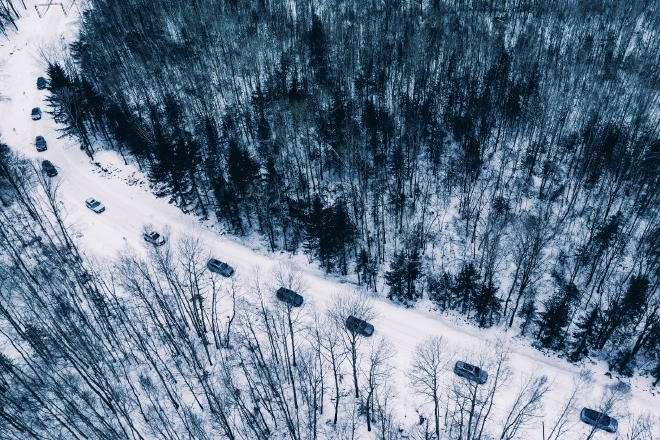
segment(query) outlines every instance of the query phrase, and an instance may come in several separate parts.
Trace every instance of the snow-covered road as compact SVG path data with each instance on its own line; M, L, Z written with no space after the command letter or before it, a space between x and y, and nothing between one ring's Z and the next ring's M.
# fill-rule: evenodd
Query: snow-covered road
M59 191L67 214L66 221L78 231L84 252L111 257L128 245L138 248L145 246L141 236L143 225L152 224L159 230L170 227L173 239L183 232L197 231L215 255L233 265L238 275L245 276L257 265L264 271L290 256L255 251L248 245L218 233L217 229L201 223L197 218L183 213L164 199L157 199L142 186L129 184L127 176L142 176L133 165L125 166L121 157L113 152L98 152L96 159L108 172L102 171L100 166L91 163L72 138L59 139L55 124L48 113L39 121L30 120L30 109L37 106L46 111L45 97L48 91L36 89L37 76L46 76L42 52L51 53L75 33L75 5L67 18L59 6L53 6L39 19L32 2L27 2L29 7L19 22L19 32L1 43L0 51L0 128L3 141L25 156L40 161L47 158L58 168L61 185ZM531 372L546 374L555 384L546 402L546 424L553 420L556 407L571 387L573 378L579 372L579 368L553 356L547 356L529 347L529 341L516 338L499 330L484 331L429 310L430 303L415 309L407 309L394 305L385 299L377 299L376 306L378 317L374 322L377 332L386 336L397 347L396 361L402 374L416 344L429 335L441 335L461 350L468 350L503 336L512 342L511 362L518 379ZM309 289L306 295L320 305L332 293L346 289L346 285L326 277L313 265L307 265L305 257L295 256L295 260L307 278ZM660 397L649 391L650 379L632 381L630 411L651 411L660 417ZM594 371L595 383L590 395L581 396L581 404L588 406L596 403L604 387L617 381L605 376L605 365L589 365ZM107 206L104 213L96 214L85 208L84 199L95 197ZM35 135L43 135L48 143L48 150L39 154L34 147ZM411 421L416 418L413 404L405 398L400 408ZM404 375L399 373L399 386L404 388L406 383ZM542 439L540 428L532 439ZM624 418L619 425L622 430L627 429ZM595 438L611 438L602 432ZM573 417L578 423L578 413Z

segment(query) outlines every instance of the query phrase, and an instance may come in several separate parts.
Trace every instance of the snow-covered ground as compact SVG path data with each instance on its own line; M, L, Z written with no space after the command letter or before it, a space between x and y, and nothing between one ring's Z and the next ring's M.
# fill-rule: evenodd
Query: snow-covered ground
M40 7L41 19L37 13L32 2L27 2L28 8L19 21L19 32L0 42L0 131L3 141L25 156L37 160L49 159L59 170L60 192L67 221L75 230L83 251L103 257L112 257L127 246L138 248L145 246L141 236L143 225L151 224L158 230L170 229L172 238L192 230L201 235L215 256L228 262L245 276L257 265L266 272L280 261L292 258L301 267L310 288L305 295L320 305L332 293L346 289L346 285L327 277L313 265L308 264L305 257L266 253L258 242L243 241L221 234L218 228L193 216L184 214L165 199L158 199L149 192L146 179L134 165L126 165L117 153L99 150L92 163L73 139L59 139L56 125L47 113L38 121L30 120L30 110L35 106L47 111L44 99L48 91L36 89L37 76L46 76L42 53L52 54L76 34L76 5L65 16L60 6L52 5L48 11ZM467 352L484 344L492 344L498 338L508 339L511 345L511 364L515 372L513 384L519 383L521 378L530 373L546 374L553 383L553 388L545 400L546 426L556 418L556 410L572 386L573 379L581 369L552 355L546 355L530 347L529 343L499 329L484 331L462 322L459 318L444 316L432 310L428 301L413 309L404 309L381 297L375 301L378 317L374 322L377 332L390 340L397 350L398 384L404 396L407 385L405 374L415 345L430 335L441 335L461 352ZM633 413L651 412L660 418L660 397L651 389L650 380L637 378L631 381L631 396L627 409ZM596 407L605 386L616 383L618 379L605 376L606 365L595 364L585 366L594 372L594 385L588 394L580 396L580 405ZM406 397L400 397L400 413L411 425L418 420L414 402ZM85 207L84 200L90 197L96 198L106 205L106 212L96 214ZM34 141L36 135L43 135L48 143L48 150L40 153L35 150ZM540 426L529 439L542 439ZM625 432L627 420L624 416L620 420L620 431ZM605 433L599 433L595 438L613 438ZM578 413L572 415L572 422L579 424ZM618 415L625 416L626 408L620 408Z

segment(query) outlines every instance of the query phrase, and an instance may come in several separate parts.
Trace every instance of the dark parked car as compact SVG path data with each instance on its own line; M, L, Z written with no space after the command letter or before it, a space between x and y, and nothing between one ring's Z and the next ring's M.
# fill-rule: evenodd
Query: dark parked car
M580 414L580 418L583 422L593 426L611 433L616 433L618 426L617 420L603 413L587 408L583 408Z
M31 114L31 119L33 120L37 120L41 119L42 114L40 108L38 107L36 107L32 109Z
M158 233L154 231L147 231L143 233L143 238L148 242L155 246L160 246L165 244L166 240L163 236Z
M479 384L485 384L487 380L488 376L487 372L475 366L462 361L457 361L454 367L454 373L469 380L477 382Z
M47 150L47 144L43 136L36 136L35 140L35 144L36 150L40 152L43 151Z
M56 169L53 164L49 161L45 159L42 163L42 170L47 176L52 177L57 175L58 173Z
M215 273L219 274L225 277L231 277L234 273L234 269L226 263L213 258L211 258L207 263L207 268L211 271Z
M276 294L276 298L292 306L296 307L300 307L303 302L303 297L295 292L286 288L282 287L277 290Z
M48 83L47 84L47 80L43 77L38 77L37 82L37 88L40 90L42 90L46 88Z
M363 336L368 337L372 335L374 331L374 326L361 319L357 318L353 316L349 316L346 320L346 328L353 333L359 334Z

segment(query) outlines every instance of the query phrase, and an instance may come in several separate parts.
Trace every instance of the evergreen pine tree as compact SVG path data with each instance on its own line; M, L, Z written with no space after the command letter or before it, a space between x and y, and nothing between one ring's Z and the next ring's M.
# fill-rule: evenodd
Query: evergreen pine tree
M403 251L394 254L393 260L390 266L390 271L386 272L385 277L386 283L390 288L388 298L402 302L409 306L420 297L417 287L418 279L421 273L421 264L417 250L414 249L407 252Z
M524 302L522 306L517 315L519 317L523 320L520 330L521 336L525 336L528 327L535 319L537 315L537 309L533 295L529 295Z
M544 303L545 311L541 312L541 320L539 326L539 330L537 337L542 347L558 350L562 350L566 342L562 340L563 336L563 329L567 326L569 317L569 310L566 302L561 294L555 294Z
M325 258L320 247L320 242L323 226L324 205L319 195L315 194L312 200L312 204L307 218L305 232L304 251L313 258L317 258L321 261Z
M583 319L575 325L579 328L573 334L573 338L575 341L573 345L573 349L570 355L570 359L572 362L576 362L589 354L589 348L592 342L593 336L595 332L595 327L599 314L599 307L594 307L591 312L584 315Z
M474 317L480 327L491 327L500 317L502 308L500 300L497 295L498 288L494 285L492 279L488 282L482 284L480 288L472 299L472 303L474 307L475 313Z
M649 281L647 277L643 275L631 277L628 288L623 298L619 301L613 302L603 316L599 316L598 324L598 332L594 344L595 348L601 350L614 334L614 333L622 328L627 326L636 321L638 316L644 312L644 305L646 304L648 293Z
M331 235L333 239L331 243L333 246L331 250L335 261L335 265L339 267L341 275L347 275L348 271L348 248L354 241L354 228L351 220L344 200L340 199L334 205L332 211L331 223L327 233Z
M405 270L406 285L405 298L408 303L411 303L420 298L417 290L417 281L421 272L421 263L419 257L419 252L416 247L407 254Z
M428 294L430 300L440 307L441 310L446 310L452 307L452 300L453 284L452 275L448 272L444 272L440 275L432 274L427 274L426 278Z
M404 296L406 282L405 281L405 272L406 264L404 252L395 252L393 256L393 260L390 265L390 270L385 273L385 282L390 288L387 298L401 300Z
M567 283L561 278L559 274L555 273L553 275L560 288L544 303L545 311L541 313L541 320L539 324L539 330L537 337L542 347L558 350L562 350L566 344L564 330L568 325L572 309L580 297L579 291L574 283Z
M480 290L480 277L472 262L464 265L454 281L453 289L459 305L461 313L469 315L472 307L473 301L477 296Z

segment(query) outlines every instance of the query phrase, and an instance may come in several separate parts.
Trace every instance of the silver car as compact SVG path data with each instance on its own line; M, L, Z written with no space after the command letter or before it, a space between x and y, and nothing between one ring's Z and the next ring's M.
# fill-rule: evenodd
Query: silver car
M105 206L101 203L93 198L88 198L85 202L86 206L91 210L98 214L98 213L102 213L105 209Z
M160 246L165 244L166 240L163 236L158 233L154 231L147 231L143 233L143 238L148 242L155 246Z

